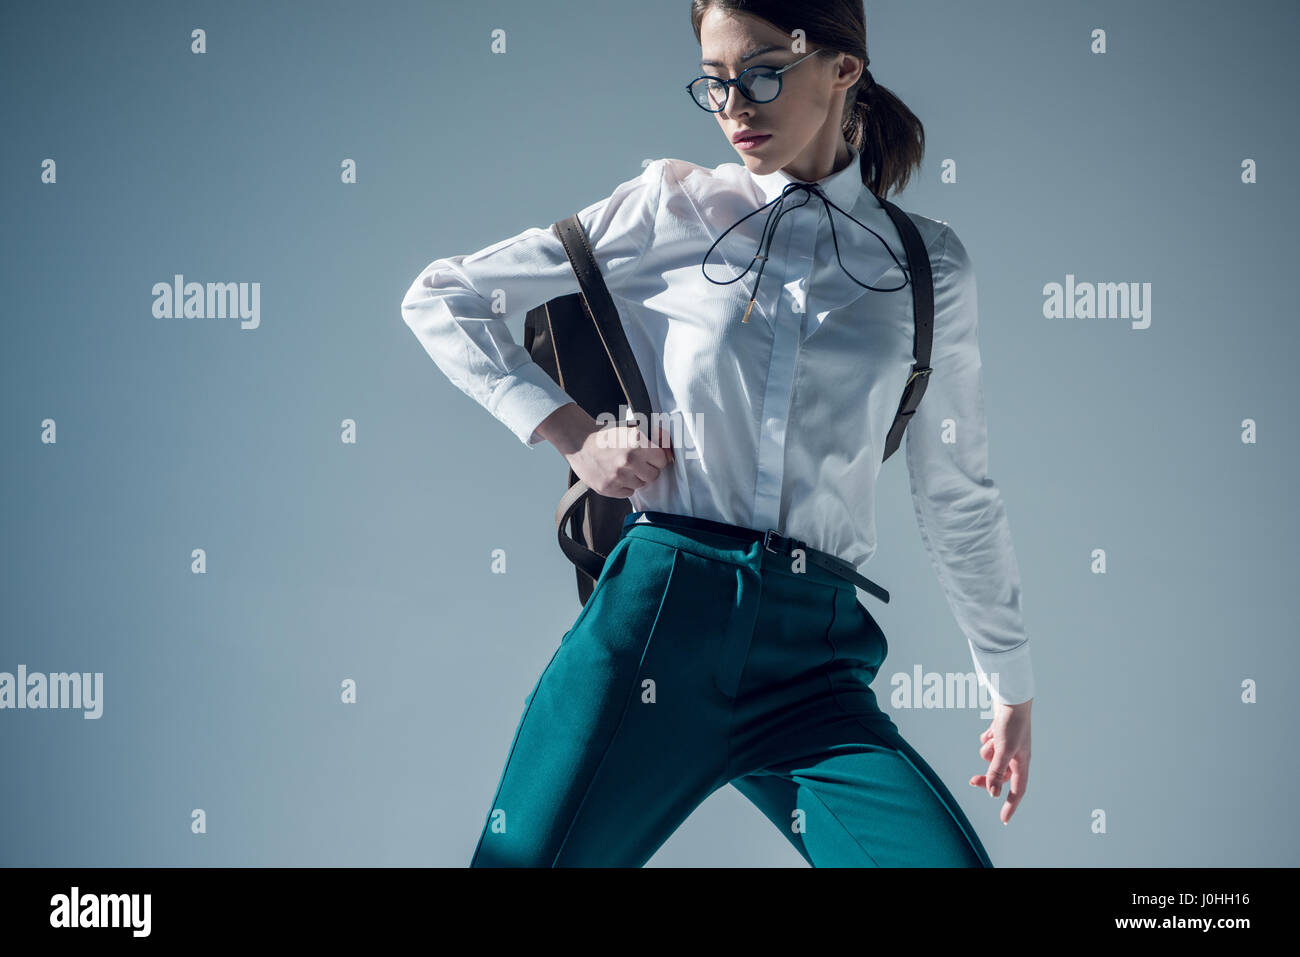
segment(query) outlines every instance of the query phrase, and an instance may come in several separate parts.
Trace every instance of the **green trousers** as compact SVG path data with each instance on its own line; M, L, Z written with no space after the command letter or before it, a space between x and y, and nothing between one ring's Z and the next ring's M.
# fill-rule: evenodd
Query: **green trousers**
M850 584L809 563L805 571L761 545L694 529L632 524L610 553L594 591L528 696L471 866L642 866L706 797L730 783L769 818L811 866L993 866L953 795L880 709L870 685L887 654L888 642Z

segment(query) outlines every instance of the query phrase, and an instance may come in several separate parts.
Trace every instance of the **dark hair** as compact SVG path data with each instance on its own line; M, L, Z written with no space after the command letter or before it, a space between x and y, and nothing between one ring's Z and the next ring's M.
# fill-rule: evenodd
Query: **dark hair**
M871 79L866 44L865 12L861 0L691 0L691 23L698 42L703 18L710 9L755 16L790 34L801 28L809 44L830 52L844 52L861 58L865 66L857 83L846 92L843 130L846 140L859 152L863 183L877 196L884 198L890 190L899 191L905 187L913 170L920 167L924 149L924 129L922 123L897 96Z

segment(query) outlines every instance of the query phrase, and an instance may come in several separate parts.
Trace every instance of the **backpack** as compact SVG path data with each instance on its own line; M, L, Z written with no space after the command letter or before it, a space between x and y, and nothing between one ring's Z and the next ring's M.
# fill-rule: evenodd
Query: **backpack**
M583 228L576 213L553 224L580 284L580 292L560 296L528 311L525 322L523 348L594 419L604 414L617 417L621 409L650 418L652 412L645 384L629 345L614 302L602 277ZM557 539L562 552L575 565L580 602L585 606L603 569L605 558L622 535L624 518L632 512L631 498L610 498L595 492L569 468L567 489L556 510ZM902 237L912 293L914 316L913 367L888 436L882 462L898 449L905 429L925 393L929 373L933 327L934 295L929 257L916 226L899 207L883 198L879 199Z

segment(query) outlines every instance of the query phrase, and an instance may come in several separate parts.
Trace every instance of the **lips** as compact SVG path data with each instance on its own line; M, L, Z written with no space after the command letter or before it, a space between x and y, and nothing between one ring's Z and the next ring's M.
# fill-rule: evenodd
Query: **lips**
M755 141L767 138L770 134L754 132L754 131L738 132L732 136L732 140L733 144L751 141Z

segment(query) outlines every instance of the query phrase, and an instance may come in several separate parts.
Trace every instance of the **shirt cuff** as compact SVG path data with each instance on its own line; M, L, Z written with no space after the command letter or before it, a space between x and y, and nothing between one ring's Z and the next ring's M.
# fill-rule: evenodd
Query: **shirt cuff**
M528 447L533 447L544 440L536 432L536 427L557 409L574 401L537 362L531 360L500 379L493 390L488 408L493 415L504 424Z
M988 688L993 699L998 702L1008 704L1020 704L1034 696L1034 683L1029 640L1007 651L992 653L979 650L967 639L980 683Z

